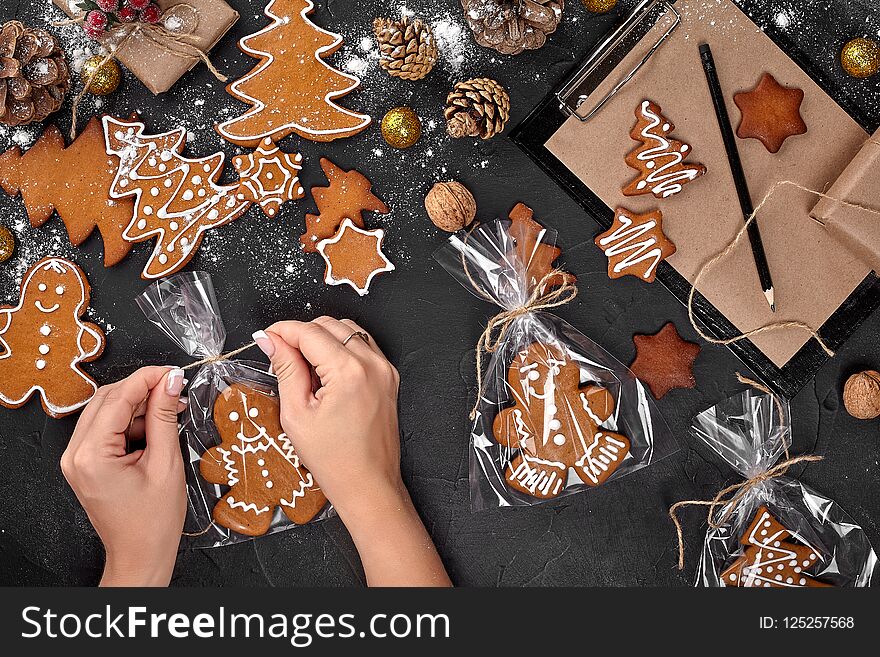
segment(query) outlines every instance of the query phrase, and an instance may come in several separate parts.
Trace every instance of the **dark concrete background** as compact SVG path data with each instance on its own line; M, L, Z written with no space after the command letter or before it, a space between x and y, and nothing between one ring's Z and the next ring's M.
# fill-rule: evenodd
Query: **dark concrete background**
M686 430L694 413L741 389L733 374L743 366L726 348L705 346L696 364L697 389L673 391L658 404L683 446L675 456L605 487L543 506L470 513L467 474L468 411L474 395L473 346L493 308L473 298L430 258L443 239L425 217L421 198L435 179L459 178L476 193L482 219L502 216L519 200L532 206L542 221L558 230L566 265L579 276L580 297L558 313L625 363L633 358L632 334L654 332L671 319L687 339L695 339L682 306L660 285L648 286L630 278L611 282L603 272L607 263L591 242L598 226L504 137L481 143L444 137L442 105L452 81L487 74L507 85L512 95L514 126L618 18L592 16L575 0L568 0L563 25L542 50L510 59L476 47L467 31L433 74L417 84L388 79L371 61L362 88L346 103L379 119L390 106L411 104L426 121L426 134L417 147L399 154L384 146L376 124L360 137L326 145L290 138L283 146L304 152L306 186L324 183L316 160L326 154L346 168L357 167L373 180L375 190L393 205L387 246L398 271L377 279L372 294L361 300L351 290L323 286L321 258L300 256L297 242L311 200L288 204L274 221L254 213L210 235L190 267L212 273L229 332L229 348L249 341L251 332L279 319L349 315L372 331L402 374L400 405L404 477L456 585L690 585L705 526L696 511L686 513L688 568L680 574L675 567L675 534L665 511L674 500L706 497L736 480L732 472L693 443ZM51 421L33 401L21 410L0 410L0 584L89 585L98 581L103 561L101 545L60 472L58 462L76 420ZM879 315L873 316L793 401L795 451L826 455L825 461L795 470L804 482L837 500L865 528L875 545L880 544L880 439L877 422L858 422L843 412L840 390L847 374L877 364ZM140 245L122 265L108 271L101 266L101 240L92 238L80 249L71 249L57 219L42 229L24 227L21 201L0 195L0 222L14 226L21 246L13 262L0 266L0 302L15 302L20 267L49 252L71 255L87 272L93 285L93 318L109 329L107 353L90 368L100 382L111 382L146 364L188 362L163 336L147 324L132 301L146 285L138 276L148 249ZM230 547L181 553L174 579L175 585L357 585L363 581L356 553L338 518ZM875 127L880 121L879 82L847 80L835 58L847 37L880 31L880 18L867 0L740 0L783 46L794 44L834 83L835 93L863 107ZM200 65L167 94L156 99L131 77L100 109L89 99L82 113L140 111L154 132L184 125L194 132L188 153L200 157L220 149L236 153L210 130L215 117L241 108ZM403 2L320 1L316 23L347 35L346 47L335 59L339 66L365 54L358 49L375 15L397 13ZM216 63L233 77L247 72L254 63L235 48L237 39L263 26L262 1L235 0L243 18L212 53ZM38 26L60 17L47 0L2 2L0 20L16 17ZM462 23L458 0L407 0L406 7L434 21ZM68 49L86 45L75 27L58 29ZM5 130L0 132L2 148L38 134ZM70 124L66 108L56 118L65 131Z

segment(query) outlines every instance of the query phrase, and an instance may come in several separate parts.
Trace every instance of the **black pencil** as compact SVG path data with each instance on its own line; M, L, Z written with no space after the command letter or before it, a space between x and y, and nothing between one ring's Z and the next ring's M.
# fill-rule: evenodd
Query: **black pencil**
M736 188L744 219L748 220L754 211L750 194L723 95L709 44L700 44L699 51L709 87ZM753 220L748 229L748 234L761 286L772 311L775 312L774 288L758 224Z

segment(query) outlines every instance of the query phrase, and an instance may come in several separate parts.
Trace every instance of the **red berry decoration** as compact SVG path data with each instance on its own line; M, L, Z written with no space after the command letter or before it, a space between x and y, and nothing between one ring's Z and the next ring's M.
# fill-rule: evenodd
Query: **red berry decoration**
M116 12L119 8L120 0L95 0L95 2L99 8L105 12L110 12L108 13Z
M99 29L95 28L88 24L84 23L83 25L83 29L91 38L98 39L104 36L105 32L103 29Z
M139 11L145 9L151 4L151 0L127 0L127 5L134 9Z
M140 18L143 23L152 24L158 23L161 17L161 11L157 4L150 4L140 12Z
M117 18L120 22L125 23L132 23L138 20L139 15L137 10L129 6L126 6L119 10L117 14Z
M108 24L108 20L107 16L103 11L96 10L88 12L85 18L85 24L97 31L103 32L106 28Z

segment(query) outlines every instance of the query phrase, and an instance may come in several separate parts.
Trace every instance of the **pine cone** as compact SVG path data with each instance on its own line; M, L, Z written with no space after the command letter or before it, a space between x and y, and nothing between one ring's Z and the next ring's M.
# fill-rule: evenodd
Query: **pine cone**
M70 74L64 55L56 39L46 30L29 28L17 21L9 21L0 28L0 122L13 126L17 126L40 121L60 108L70 83Z
M467 22L474 34L478 44L495 49L503 54L516 55L527 49L534 50L543 46L547 35L555 31L563 16L564 0L461 0Z
M437 61L438 51L436 40L431 27L419 19L410 21L409 17L405 17L398 22L388 18L376 18L373 25L380 52L380 65L392 76L410 80L418 80L424 78L433 68Z
M488 139L501 132L509 118L510 100L508 93L500 84L490 78L478 78L457 83L447 98L447 107L444 113L449 135L455 138L470 136Z

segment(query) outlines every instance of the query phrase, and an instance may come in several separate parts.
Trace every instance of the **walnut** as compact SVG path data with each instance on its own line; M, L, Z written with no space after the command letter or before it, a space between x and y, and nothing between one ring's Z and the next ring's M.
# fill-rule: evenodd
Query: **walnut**
M453 181L448 182L439 182L434 185L425 198L425 205L429 218L439 229L449 232L455 232L469 226L473 221L476 215L476 203L472 194L463 184Z
M844 405L849 414L858 419L873 419L880 416L880 373L873 370L868 370L851 375L844 385L843 395Z

